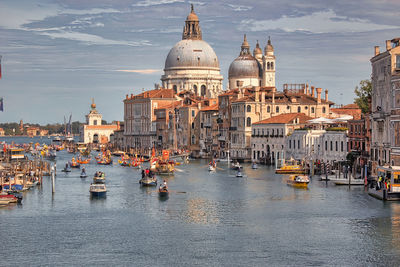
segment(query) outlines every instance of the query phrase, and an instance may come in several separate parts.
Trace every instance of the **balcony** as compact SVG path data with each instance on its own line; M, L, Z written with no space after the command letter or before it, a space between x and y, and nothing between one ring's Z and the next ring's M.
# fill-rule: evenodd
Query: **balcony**
M226 141L226 137L224 136L219 136L218 139L218 141Z
M373 120L383 120L385 119L387 115L382 111L376 111L372 113L372 116Z

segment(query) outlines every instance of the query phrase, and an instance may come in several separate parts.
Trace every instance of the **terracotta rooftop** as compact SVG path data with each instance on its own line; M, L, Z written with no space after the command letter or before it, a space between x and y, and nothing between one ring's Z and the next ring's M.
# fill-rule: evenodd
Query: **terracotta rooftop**
M174 98L174 94L175 96L173 89L155 89L147 91L146 91L139 94L130 97L127 95L126 99L136 99L155 98Z
M339 108L332 108L330 109L331 113L341 115L352 115L354 120L359 120L361 117L362 110L359 108L357 104L349 104ZM331 116L334 117L336 116Z
M218 108L218 103L210 106L206 106L201 109L201 111L216 111L220 110Z
M284 114L278 115L252 124L290 124L297 118L299 119L299 123L301 124L304 123L309 120L313 119L313 118L308 116L303 113L286 113L288 114Z
M117 130L118 126L116 125L85 125L85 128L88 130Z

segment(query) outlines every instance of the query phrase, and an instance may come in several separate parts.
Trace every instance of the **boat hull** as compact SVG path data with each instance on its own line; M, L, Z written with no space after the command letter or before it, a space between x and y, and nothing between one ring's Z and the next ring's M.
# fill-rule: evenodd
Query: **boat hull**
M308 188L308 182L300 182L290 181L290 179L287 183L287 185L298 188Z
M277 174L304 174L306 173L305 170L284 170L278 169L274 172Z
M103 192L90 192L92 198L93 197L99 198L102 197L106 197L106 191L101 191Z
M141 186L156 186L157 184L157 179L153 178L155 179L149 178L142 178L139 182Z
M365 183L364 179L351 179L349 182L349 179L336 179L330 178L330 181L336 184L337 185L364 185Z

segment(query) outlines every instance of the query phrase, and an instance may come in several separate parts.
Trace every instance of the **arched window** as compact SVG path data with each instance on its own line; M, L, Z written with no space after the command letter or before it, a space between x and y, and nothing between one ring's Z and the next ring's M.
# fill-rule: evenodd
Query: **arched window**
M192 142L190 143L195 144L195 136L193 134L191 140L192 138Z
M247 105L247 112L251 112L251 106L249 105Z
M276 109L276 113L279 113L279 106L277 106Z
M332 152L333 148L333 143L334 142L330 141L330 149Z
M270 68L270 62L268 62L267 65L267 70L271 69Z
M274 64L275 63L271 62L271 70L275 69L274 68Z
M191 127L193 130L194 128L194 122L192 122Z
M267 106L267 113L270 113L270 106Z
M326 108L324 106L322 109L322 113L326 113Z
M314 107L311 107L311 113L314 113Z
M251 119L252 118L248 117L246 122L246 126L249 127L251 127Z
M178 86L174 85L173 86L174 93L177 93L177 87Z
M299 106L297 110L298 113L302 112L301 111L301 107Z
M206 87L207 86L203 85L201 87L201 96L206 96Z
M198 95L198 89L197 85L193 85L193 87L195 95Z
M338 141L336 141L335 144L336 151L338 151Z

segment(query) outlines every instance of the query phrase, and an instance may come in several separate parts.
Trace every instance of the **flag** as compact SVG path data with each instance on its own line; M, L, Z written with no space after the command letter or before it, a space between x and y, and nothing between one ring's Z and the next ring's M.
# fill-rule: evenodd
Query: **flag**
M0 101L0 111L3 111L3 99L1 96Z

